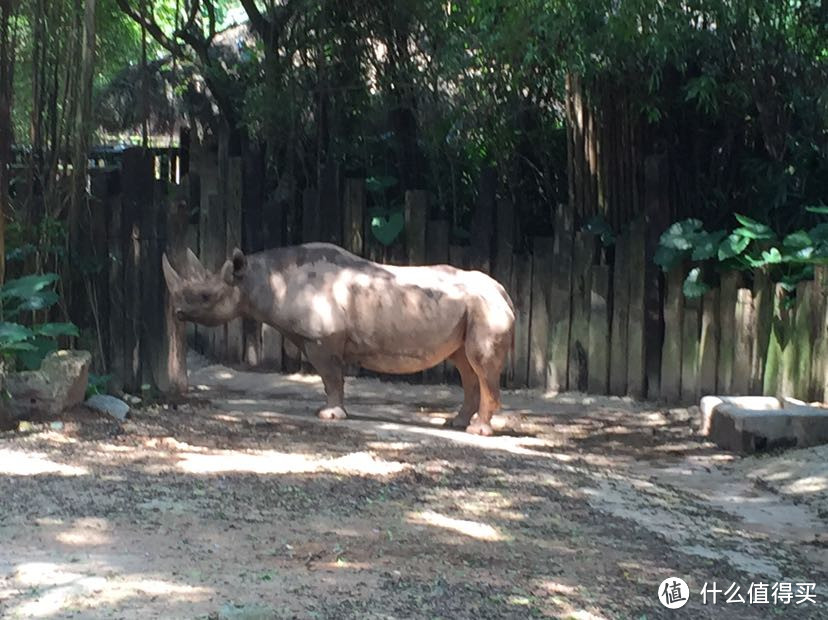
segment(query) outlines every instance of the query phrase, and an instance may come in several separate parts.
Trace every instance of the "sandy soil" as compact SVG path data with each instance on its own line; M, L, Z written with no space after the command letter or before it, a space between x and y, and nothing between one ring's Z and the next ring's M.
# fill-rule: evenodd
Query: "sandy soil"
M462 397L459 388L348 379L350 420L326 424L312 417L321 400L321 385L315 377L243 373L215 365L191 371L191 396L177 405L146 406L122 425L80 409L66 415L61 429L37 423L31 431L0 434L0 613L3 618L513 618L552 617L584 620L602 618L828 618L828 449L820 448L738 460L697 437L695 412L620 399L513 392L504 395L507 414L497 418L498 437L482 438L440 428ZM751 582L816 582L817 604L702 604L699 589L714 580L724 589L736 582L744 596ZM667 610L656 599L657 586L668 576L682 577L691 587L691 601L681 610Z

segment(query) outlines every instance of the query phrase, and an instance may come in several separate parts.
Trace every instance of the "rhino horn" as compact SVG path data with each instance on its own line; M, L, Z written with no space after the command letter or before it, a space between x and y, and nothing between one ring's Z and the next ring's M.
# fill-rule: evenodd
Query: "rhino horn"
M186 252L186 259L189 271L189 275L194 278L204 280L210 275L207 269L203 265L195 254L188 248Z
M182 280L178 273L174 269L171 265L165 253L162 256L162 268L169 291L174 292L180 290L182 284Z

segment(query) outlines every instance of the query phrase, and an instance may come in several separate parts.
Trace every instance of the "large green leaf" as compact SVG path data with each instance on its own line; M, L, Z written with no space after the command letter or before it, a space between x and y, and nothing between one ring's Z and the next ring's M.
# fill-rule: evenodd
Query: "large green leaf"
M776 236L772 229L768 226L741 214L734 214L736 218L742 226L733 232L749 239L764 240L776 239Z
M34 335L30 329L16 323L4 322L0 322L0 346L5 346L13 343L25 341L31 339Z
M805 206L805 210L812 213L823 215L828 215L828 206Z
M712 258L716 256L719 247L722 240L727 234L725 230L721 230L710 233L703 231L697 235L691 258L694 260L704 260Z
M57 349L57 345L53 339L41 336L37 336L31 343L32 345L31 349L19 352L17 358L24 368L28 370L38 370L40 367L44 358L50 353Z
M14 298L24 300L36 295L58 280L57 274L51 273L46 274L38 274L26 276L6 282L0 289L0 299L10 299Z
M656 249L653 259L655 263L661 267L664 272L668 272L669 271L682 260L686 252L677 250L660 245Z
M404 228L404 216L401 210L395 210L395 211L383 213L376 212L372 217L371 222L371 230L374 237L384 245L389 246L395 241Z
M803 230L799 230L786 236L783 241L784 247L795 250L805 248L813 245L813 241L807 232Z
M762 258L766 264L778 264L783 262L783 258L778 248L773 247L768 250L762 252Z
M732 233L720 243L718 250L718 260L723 261L741 254L746 249L750 242L750 239L734 233Z
M45 323L47 324L38 325L33 328L34 334L46 337L51 337L68 336L79 337L79 332L78 327L71 323Z
M700 220L691 218L674 223L662 234L659 241L659 245L672 249L683 251L692 249L699 233L702 232L702 228L703 224Z

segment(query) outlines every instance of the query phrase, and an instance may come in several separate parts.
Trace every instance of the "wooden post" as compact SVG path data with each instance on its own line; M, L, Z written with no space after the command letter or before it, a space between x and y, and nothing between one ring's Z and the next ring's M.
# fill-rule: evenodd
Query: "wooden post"
M426 226L426 259L427 263L433 265L449 263L449 222L446 220L428 220ZM441 383L445 381L448 370L444 362L434 367L425 371L424 380L430 383Z
M407 260L408 265L423 265L426 261L426 227L428 216L428 193L421 190L410 190L405 193L405 209L404 213L405 221L405 240Z
M339 171L338 165L329 162L323 166L319 174L318 216L320 240L331 243L342 244L343 220L340 202Z
M627 338L628 350L627 393L637 398L643 398L647 392L646 363L646 356L644 332L646 320L645 315L646 260L645 245L645 232L643 220L634 220L630 232L628 259L630 284L628 326Z
M481 170L478 191L478 199L471 226L471 243L469 255L469 267L490 273L491 250L497 186L497 171L490 167L486 167Z
M345 181L344 210L344 229L343 233L344 247L358 256L364 256L365 228L365 207L366 203L365 186L363 178L350 178Z
M533 269L532 280L529 369L528 383L529 387L544 390L546 385L549 337L549 316L547 302L548 292L552 276L552 270L554 246L554 239L550 237L534 237L533 242Z
M733 367L731 385L731 392L736 395L746 395L750 392L753 345L756 329L752 293L750 289L740 287L737 291L737 298L735 316L735 329Z
M213 194L208 197L208 210L206 221L207 238L202 240L206 246L206 250L201 260L205 267L213 273L217 273L221 268L226 256L226 230L225 215L220 195ZM210 353L216 361L226 361L226 330L225 325L206 329L207 338Z
M608 305L609 293L609 269L607 265L592 266L589 324L588 331L588 388L590 393L599 394L608 394L609 384L610 326Z
M750 394L763 394L764 375L773 317L773 284L764 269L759 269L754 272L754 279L753 296L755 323L754 345L752 348Z
M720 305L719 296L719 288L707 292L704 297L702 307L702 314L701 335L699 349L700 368L699 373L699 379L701 395L715 395L717 391L717 366L719 346L719 309Z
M277 370L282 370L284 357L283 352L283 340L281 334L271 326L264 324L250 336L254 347L259 341L261 347L260 364L265 368ZM264 237L267 247L280 247L286 244L286 234L285 223L288 206L284 200L272 197L266 204L263 214Z
M592 265L595 249L595 240L593 235L585 232L578 232L575 236L573 270L572 301L572 314L570 338L570 354L568 368L569 374L568 389L586 392L588 385L589 319L590 315L592 283Z
M684 320L683 312L684 300L682 289L685 273L683 267L676 267L667 274L666 298L664 305L664 332L663 347L661 359L660 385L659 394L660 398L669 402L676 402L680 400L681 396L682 339ZM652 397L653 393L649 391L648 395Z
M717 384L720 394L732 394L733 365L734 361L735 341L737 292L739 287L740 276L739 272L729 272L722 275L721 279L720 302L720 334L717 377Z
M309 188L304 190L303 195L302 226L302 243L321 241L320 218L320 199L319 192L315 189Z
M243 198L243 170L241 157L230 157L228 168L227 193L225 205L226 211L226 234L225 249L222 264L232 257L233 249L242 249L242 220ZM232 363L239 363L243 360L244 350L244 339L242 319L236 319L227 324L226 337L226 360Z
M681 401L687 403L697 402L700 396L699 377L700 359L699 355L700 341L700 299L696 298L685 299L684 314L683 319L681 377Z
M496 244L493 274L495 279L508 289L511 276L514 251L515 224L514 213L514 207L511 201L504 199L498 199L496 207Z
M610 357L610 393L621 396L627 394L628 352L629 307L630 295L630 270L628 253L629 249L629 233L625 233L616 238L615 249L615 258L613 270L612 321L611 330Z
M165 374L160 386L163 391L182 394L188 390L186 325L175 318L169 293L162 279L165 303L165 329L166 355ZM176 197L170 204L167 213L167 227L166 250L167 257L174 269L181 273L185 260L187 227L189 218L188 205L185 200Z
M516 255L513 262L515 266L512 275L513 302L516 308L515 341L512 364L511 387L526 387L528 382L530 347L530 333L532 298L532 271L533 265L532 254L527 255Z
M765 395L778 396L790 396L792 386L788 385L785 370L785 357L792 331L791 312L785 307L786 293L781 284L776 284L774 289L773 306L773 317L763 381L763 391Z
M555 225L551 280L547 288L547 305L549 313L549 343L547 373L547 390L559 392L568 389L569 345L572 305L573 230L572 212L570 208L564 205L559 205L555 215Z
M828 266L824 265L815 266L813 310L814 322L814 350L812 368L812 399L820 401L824 401L828 396Z
M119 193L111 196L107 203L109 213L108 222L108 280L109 308L108 327L110 336L109 341L109 371L111 375L110 387L117 394L124 389L125 384L127 361L125 346L126 325L125 320L125 299L124 260L125 238L122 217L122 195ZM118 172L108 172L110 190L119 183Z
M812 329L812 303L813 291L812 282L804 281L797 284L793 339L790 346L793 350L794 365L793 372L793 396L800 399L808 399L810 394L811 365L813 340Z

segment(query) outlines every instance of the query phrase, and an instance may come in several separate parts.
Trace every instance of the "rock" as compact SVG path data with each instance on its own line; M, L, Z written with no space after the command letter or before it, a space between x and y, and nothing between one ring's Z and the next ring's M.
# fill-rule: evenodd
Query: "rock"
M50 430L56 431L60 431L64 429L64 423L60 421L55 421L50 423Z
M703 433L722 448L741 453L751 453L783 447L808 447L828 442L828 410L791 400L783 402L771 397L705 397L702 401L703 419Z
M130 394L124 394L124 399L129 405L137 407L141 405L142 401L140 397Z
M87 407L108 415L120 421L124 421L127 417L130 410L130 406L122 400L113 396L97 394L92 396L84 403Z
M40 370L11 373L5 377L6 388L11 396L10 410L13 417L18 418L34 414L57 415L66 409L83 401L88 383L88 374L91 361L91 353L84 351L58 351L50 354L44 359Z

